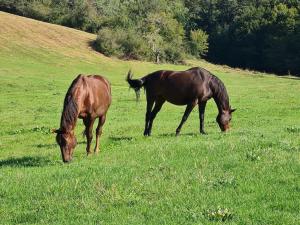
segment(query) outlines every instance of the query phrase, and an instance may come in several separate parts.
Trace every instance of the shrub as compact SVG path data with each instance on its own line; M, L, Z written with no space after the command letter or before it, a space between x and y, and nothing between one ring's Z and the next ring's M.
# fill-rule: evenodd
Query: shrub
M122 57L128 59L134 59L138 60L145 59L149 59L150 57L150 50L146 43L145 39L143 39L139 33L134 30L129 30L125 31L122 31L125 33L119 41L119 42L122 47Z
M95 45L95 49L108 56L112 56L112 55L123 58L130 59L148 59L150 54L149 48L148 48L146 43L139 33L134 30L126 29L128 30L120 29L102 28L98 33Z
M43 21L47 21L49 20L49 16L51 12L51 1L47 0L40 2L36 1L28 3L27 7L24 10L25 17L26 16Z
M195 30L190 32L190 53L195 56L199 58L200 58L203 56L205 56L208 51L208 35L203 31L199 29L200 30Z
M183 44L184 34L184 30L182 24L181 24L169 14L164 12L156 12L154 13L150 13L144 22L144 26L142 28L144 35L143 35L149 47L150 53L151 51L152 60L154 60L158 63L160 60L168 62L177 63L182 61L184 53Z
M179 63L183 61L184 53L182 49L177 47L177 46L166 45L166 46L163 51L164 51L163 55L163 59L168 62L175 63Z
M136 27L132 26L115 26L107 25L99 31L95 46L95 49L108 56L114 55L120 57L128 59L145 60L151 60L159 63L159 61L177 63L182 62L185 53L183 45L183 41L184 31L182 25L170 16L164 13L155 13L149 15L145 20L141 21L140 25Z
M121 46L119 42L119 41L121 38L120 36L122 35L121 32L108 28L104 28L100 30L99 30L97 38L95 44L95 49L100 52L107 56L110 56L115 55L120 56L121 54Z

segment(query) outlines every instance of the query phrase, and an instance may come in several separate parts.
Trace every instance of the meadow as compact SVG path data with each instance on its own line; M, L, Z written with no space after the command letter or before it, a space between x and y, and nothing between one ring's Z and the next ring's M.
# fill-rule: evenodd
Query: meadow
M91 44L96 36L76 30L23 18L0 12L0 167L0 224L173 224L299 224L300 218L300 116L300 80L291 76L278 77L273 75L241 70L210 64L204 61L188 61L189 65L154 64L146 62L120 60L103 56L92 49ZM233 115L231 132L221 133L215 121L217 109L212 99L207 106L205 118L206 135L199 135L198 109L194 109L183 128L180 136L175 138L175 130L179 123L185 108L166 103L155 119L151 137L143 138L144 118L146 105L145 96L141 91L141 99L137 104L134 92L127 87L125 77L129 69L138 77L160 69L184 70L192 66L205 67L223 80L229 93L231 104L237 110ZM78 142L72 163L62 164L59 146L55 142L55 136L50 132L51 128L58 128L64 96L72 80L80 73L105 75L111 82L113 100L101 138L99 156L85 156L85 140L82 136L83 126L81 119L77 122L76 133Z

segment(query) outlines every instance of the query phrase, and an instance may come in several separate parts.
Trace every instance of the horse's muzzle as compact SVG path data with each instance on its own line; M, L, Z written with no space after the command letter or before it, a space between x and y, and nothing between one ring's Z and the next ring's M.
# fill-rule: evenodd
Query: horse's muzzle
M220 124L220 128L222 132L228 132L230 128L229 124L222 126Z
M67 158L69 159L63 159L63 162L66 163L70 163L72 160L72 158Z

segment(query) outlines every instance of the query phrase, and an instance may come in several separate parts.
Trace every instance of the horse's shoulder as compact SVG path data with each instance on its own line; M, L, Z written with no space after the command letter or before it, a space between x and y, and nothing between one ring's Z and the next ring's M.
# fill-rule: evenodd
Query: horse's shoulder
M101 75L90 75L91 78L94 79L103 81L107 79L105 78Z
M79 74L75 79L77 81L83 80L83 79L87 76L83 74Z
M81 79L86 82L94 82L96 80L100 81L104 83L108 83L109 85L109 81L104 77L100 75L82 75Z
M209 80L210 76L211 78L211 73L207 70L203 68L199 67L195 67L191 69L194 69L192 70L195 74L196 75L200 78L202 79L200 80L206 81L204 80Z
M203 68L199 67L193 67L186 70L187 71L194 71L201 70Z
M108 92L112 91L109 89L111 89L110 85L111 87L109 80L103 76L101 75L90 75L86 77L89 79L89 82L94 83L96 79L97 82L99 82L99 84L103 85L110 91Z

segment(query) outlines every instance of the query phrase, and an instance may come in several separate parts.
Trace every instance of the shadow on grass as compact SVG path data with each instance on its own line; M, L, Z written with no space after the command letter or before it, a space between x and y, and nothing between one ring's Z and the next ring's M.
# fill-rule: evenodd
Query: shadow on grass
M118 142L119 141L131 141L135 138L131 137L123 136L120 137L112 136L108 138L112 141Z
M158 137L175 137L186 136L190 137L199 136L201 135L197 133L180 133L179 136L175 136L177 135L174 133L168 133L164 134L159 134Z
M57 144L37 144L39 145L34 145L35 147L40 148L54 148L58 146Z
M59 145L55 143L51 144L41 144L33 145L33 147L42 148L48 148L52 149L57 147L58 149L59 147ZM87 144L86 143L85 141L80 141L76 143L79 145L83 144Z
M102 54L97 50L96 44L96 40L91 40L93 41L88 41L88 44L90 48L91 48L98 53Z
M54 162L51 160L47 158L43 157L36 157L27 156L23 157L16 158L12 157L7 159L1 160L0 161L0 168L7 167L43 167L48 165L52 165Z

